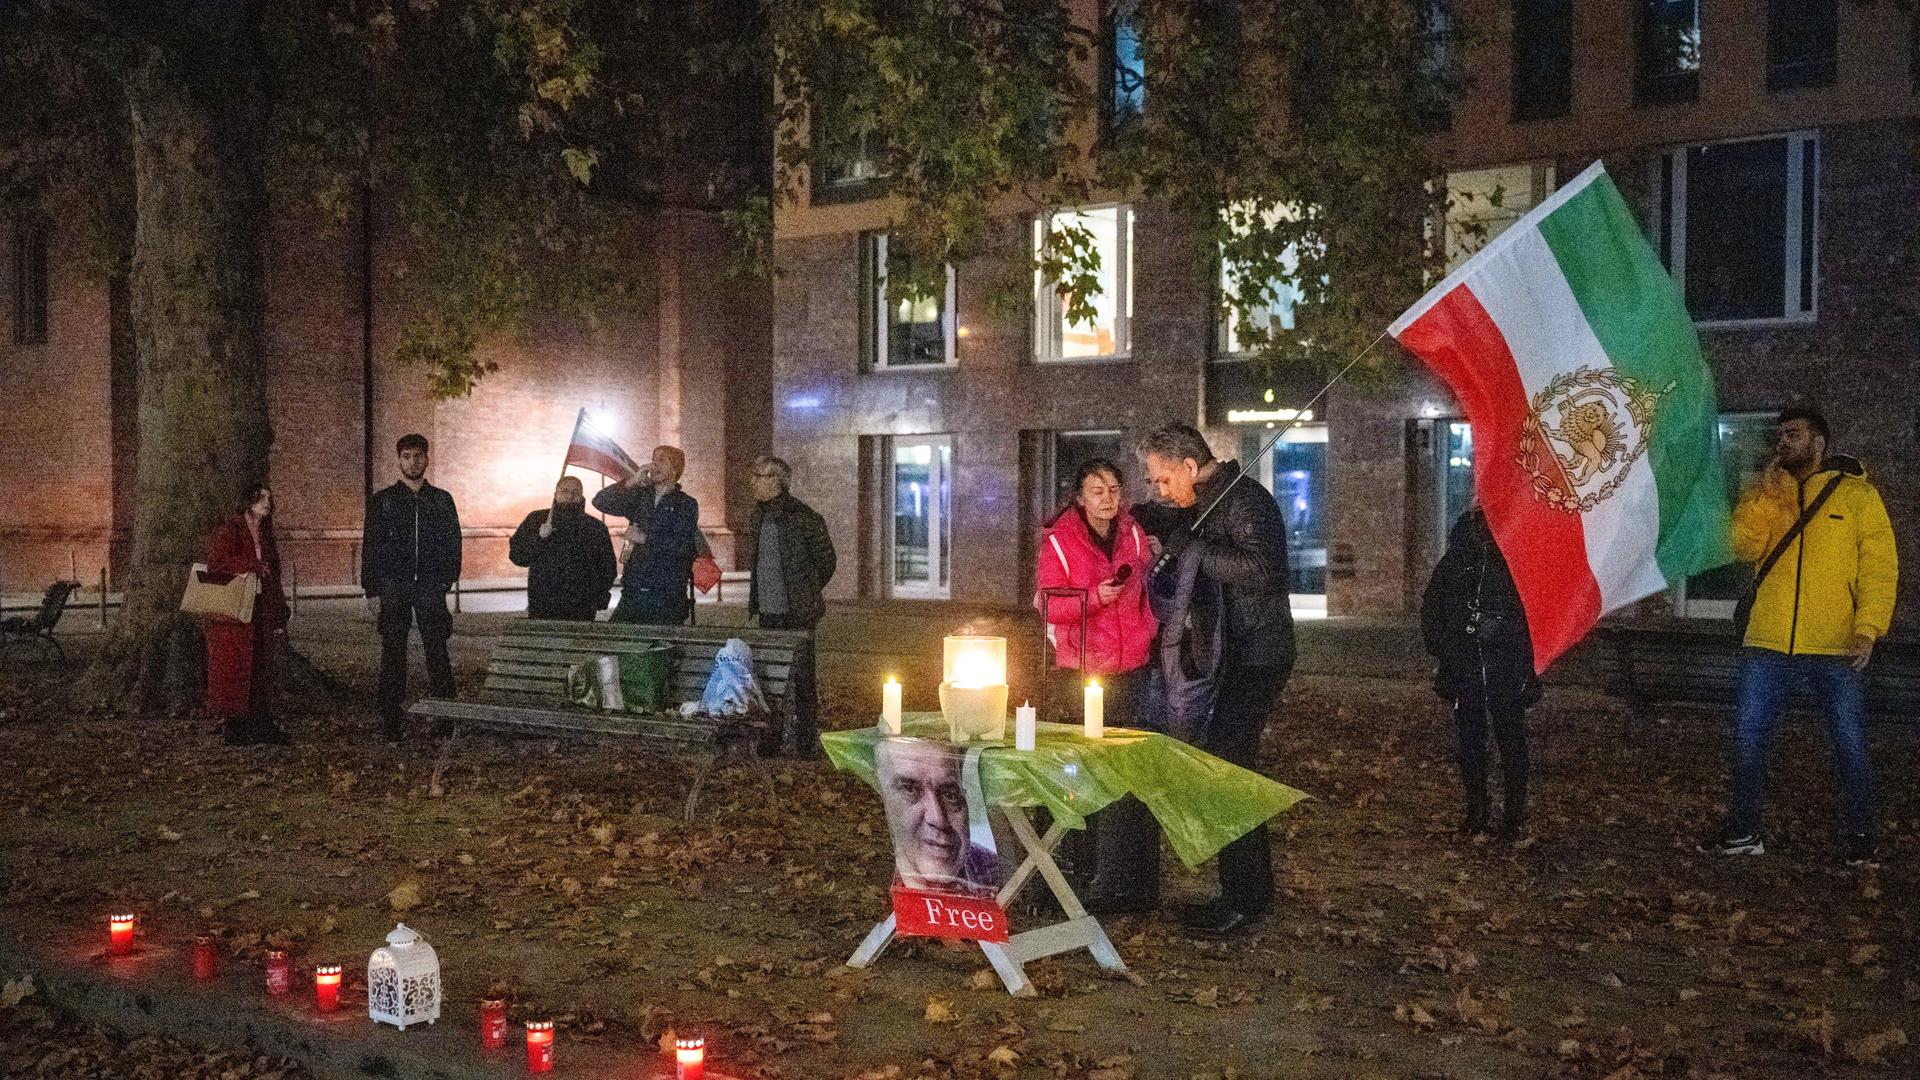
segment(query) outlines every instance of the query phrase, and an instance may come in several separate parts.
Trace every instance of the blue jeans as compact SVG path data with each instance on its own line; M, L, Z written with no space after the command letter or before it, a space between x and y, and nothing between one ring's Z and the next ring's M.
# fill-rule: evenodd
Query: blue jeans
M1846 656L1788 655L1764 649L1746 648L1741 653L1740 688L1734 734L1735 761L1733 826L1739 832L1754 832L1758 829L1773 738L1786 697L1803 678L1824 709L1840 781L1846 828L1849 834L1870 834L1874 831L1869 755L1865 734L1865 674L1854 670Z

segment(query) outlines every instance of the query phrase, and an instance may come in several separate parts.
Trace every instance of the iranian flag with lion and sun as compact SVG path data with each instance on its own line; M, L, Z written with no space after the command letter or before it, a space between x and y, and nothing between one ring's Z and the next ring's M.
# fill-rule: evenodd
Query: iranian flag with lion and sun
M1525 606L1537 669L1543 671L1605 615L1730 559L1728 506L1715 432L1717 409L1713 381L1682 298L1601 164L1597 162L1498 236L1393 323L1388 333L1437 372L1461 402L1474 431L1476 491Z

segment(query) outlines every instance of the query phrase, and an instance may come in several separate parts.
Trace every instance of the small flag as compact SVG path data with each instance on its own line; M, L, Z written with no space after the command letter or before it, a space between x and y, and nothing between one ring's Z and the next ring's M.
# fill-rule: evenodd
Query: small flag
M587 410L583 407L579 412L563 466L578 466L617 480L625 480L639 468L638 464L611 438L598 430L588 418Z
M1476 492L1512 572L1526 613L1536 666L1541 671L1584 636L1600 617L1731 559L1727 496L1716 436L1717 408L1713 381L1684 301L1601 164L1596 163L1497 237L1394 322L1388 332L1447 381L1473 425Z

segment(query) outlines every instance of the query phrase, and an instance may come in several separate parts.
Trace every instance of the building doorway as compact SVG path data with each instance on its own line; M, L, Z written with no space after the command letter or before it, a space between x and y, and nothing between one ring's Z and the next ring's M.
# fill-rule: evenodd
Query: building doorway
M1327 542L1327 466L1328 428L1326 424L1299 424L1286 431L1272 451L1264 457L1253 460L1272 433L1271 427L1241 428L1238 448L1243 465L1251 461L1250 476L1269 490L1279 506L1287 529L1291 604L1297 613L1326 612Z

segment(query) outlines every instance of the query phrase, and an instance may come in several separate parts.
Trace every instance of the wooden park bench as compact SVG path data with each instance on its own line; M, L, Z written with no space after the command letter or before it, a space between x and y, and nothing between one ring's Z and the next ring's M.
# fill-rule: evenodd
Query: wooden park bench
M51 646L63 664L66 659L63 646L54 636L54 631L61 619L71 597L81 586L77 581L56 581L47 588L37 612L32 616L17 616L0 619L0 646L12 640L39 640Z
M1628 701L1637 724L1649 720L1657 707L1706 708L1731 711L1738 701L1740 644L1728 622L1683 626L1652 626L1624 623L1602 625L1597 631L1611 662L1608 676L1609 690ZM1870 720L1913 722L1920 714L1920 639L1886 638L1877 644L1868 671L1867 711ZM1816 708L1804 689L1796 689L1789 699L1789 708Z
M469 727L535 735L591 734L634 738L678 750L693 750L701 755L684 814L691 821L705 780L724 758L735 754L757 762L763 739L782 730L793 708L790 678L795 659L814 648L809 632L736 627L666 626L602 622L587 623L528 619L510 623L492 647L483 690L474 700L425 699L414 704L408 712L452 725L432 781L436 791L461 728ZM671 648L668 700L662 712L632 713L605 711L573 704L566 691L569 668L605 655L641 653L658 644ZM678 703L699 700L713 668L716 652L731 638L741 638L752 650L754 675L770 712L746 717L681 716Z

